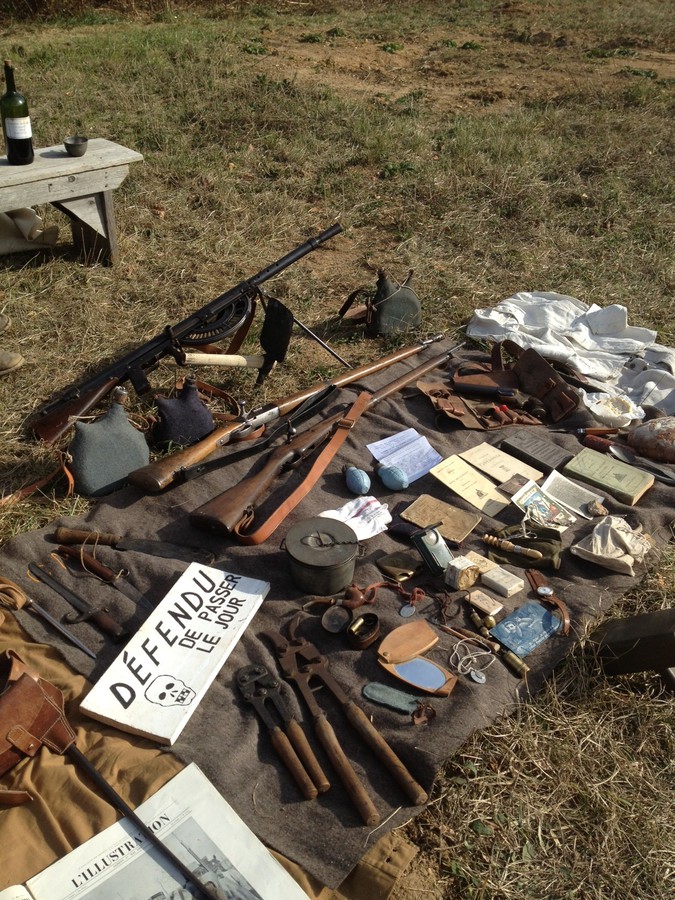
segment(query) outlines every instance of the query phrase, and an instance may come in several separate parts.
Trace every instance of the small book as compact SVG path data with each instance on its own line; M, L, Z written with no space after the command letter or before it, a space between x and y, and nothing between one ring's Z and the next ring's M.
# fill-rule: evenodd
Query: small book
M269 583L192 562L108 668L100 677L81 704L81 710L92 718L126 731L169 745L174 743L237 643L270 589Z
M527 480L537 481L542 478L544 473L538 469L509 454L487 442L483 442L458 454L462 458L497 481L500 485L517 476L522 476Z
M592 486L605 492L626 505L633 506L655 482L654 475L590 448L583 448L564 468L564 474Z
M508 497L497 489L492 481L464 460L459 455L453 454L431 469L431 474L466 502L472 505L485 514L492 517L496 516L504 509L509 506L510 501Z
M547 474L554 469L558 469L574 458L574 454L550 441L533 433L534 429L525 429L523 433L517 433L512 436L501 441L500 446L504 451L510 453Z
M422 528L437 524L437 530L445 539L457 544L461 543L467 536L481 521L481 515L459 509L445 502L423 493L405 509L400 513L401 518Z
M505 617L494 627L490 631L490 635L521 658L525 657L548 638L557 632L561 626L562 620L541 604L536 602L528 602Z

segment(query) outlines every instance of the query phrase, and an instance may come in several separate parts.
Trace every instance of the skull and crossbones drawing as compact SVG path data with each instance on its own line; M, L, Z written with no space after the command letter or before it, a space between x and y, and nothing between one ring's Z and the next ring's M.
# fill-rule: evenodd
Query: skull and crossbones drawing
M188 706L194 699L197 693L177 677L170 675L159 675L149 684L145 691L145 697L151 702L163 706Z

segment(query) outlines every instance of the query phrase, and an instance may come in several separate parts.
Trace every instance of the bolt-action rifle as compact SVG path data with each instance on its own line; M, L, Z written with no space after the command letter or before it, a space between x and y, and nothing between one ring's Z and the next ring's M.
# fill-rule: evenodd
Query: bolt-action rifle
M270 453L261 469L195 510L189 517L191 523L199 528L233 535L243 543L260 543L272 532L263 525L254 534L251 529L257 506L274 482L285 470L293 468L329 439L345 417L345 407L340 412L299 433ZM434 369L445 364L462 343L426 361L373 393L367 396L365 409L369 409L382 400L389 397ZM285 514L290 511L287 500L284 505ZM274 527L283 519L279 518Z
M128 479L130 483L147 492L154 493L160 492L177 481L191 478L200 473L194 471L198 465L218 449L232 442L242 440L254 434L260 429L298 409L313 398L317 398L330 387L340 388L418 353L431 343L443 337L439 335L405 348L367 364L341 373L329 381L321 382L285 398L276 404L266 404L250 411L247 415L238 417L215 430L195 444L154 461L130 473Z
M162 357L171 356L181 364L185 356L182 347L206 345L222 339L232 333L243 331L246 323L250 324L260 285L342 231L342 226L338 223L310 239L253 276L225 292L178 324L166 327L164 332L120 359L106 369L77 386L70 388L44 408L31 423L32 431L46 443L54 443L68 429L72 419L88 412L119 383L129 380L139 395L151 390L146 374L155 369Z

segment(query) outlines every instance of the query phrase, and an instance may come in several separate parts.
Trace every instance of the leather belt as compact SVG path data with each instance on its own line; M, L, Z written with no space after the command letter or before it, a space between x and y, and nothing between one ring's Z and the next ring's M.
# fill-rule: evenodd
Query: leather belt
M542 572L536 569L526 569L525 572L529 582L538 597L542 602L552 604L559 610L562 620L562 635L568 635L570 627L570 614L567 605L557 596Z

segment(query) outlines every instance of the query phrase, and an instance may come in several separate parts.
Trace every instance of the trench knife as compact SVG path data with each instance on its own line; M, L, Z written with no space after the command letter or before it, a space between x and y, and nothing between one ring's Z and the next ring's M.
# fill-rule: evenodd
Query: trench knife
M87 544L91 546L98 544L106 545L120 551L134 551L160 557L210 565L215 559L214 554L201 548L194 548L171 543L151 540L124 538L123 536L104 532L72 529L65 527L57 527L54 537L59 544Z
M92 574L113 587L137 605L141 605L154 611L155 605L132 584L126 580L125 575L129 574L127 570L117 573L80 547L60 545L56 552L61 556L79 563L83 570Z
M66 586L57 581L49 571L42 566L31 562L27 568L31 575L36 579L47 585L73 606L81 614L76 618L69 621L76 622L91 620L103 631L109 635L116 642L124 640L129 636L126 630L118 623L103 609L95 607L78 596Z

